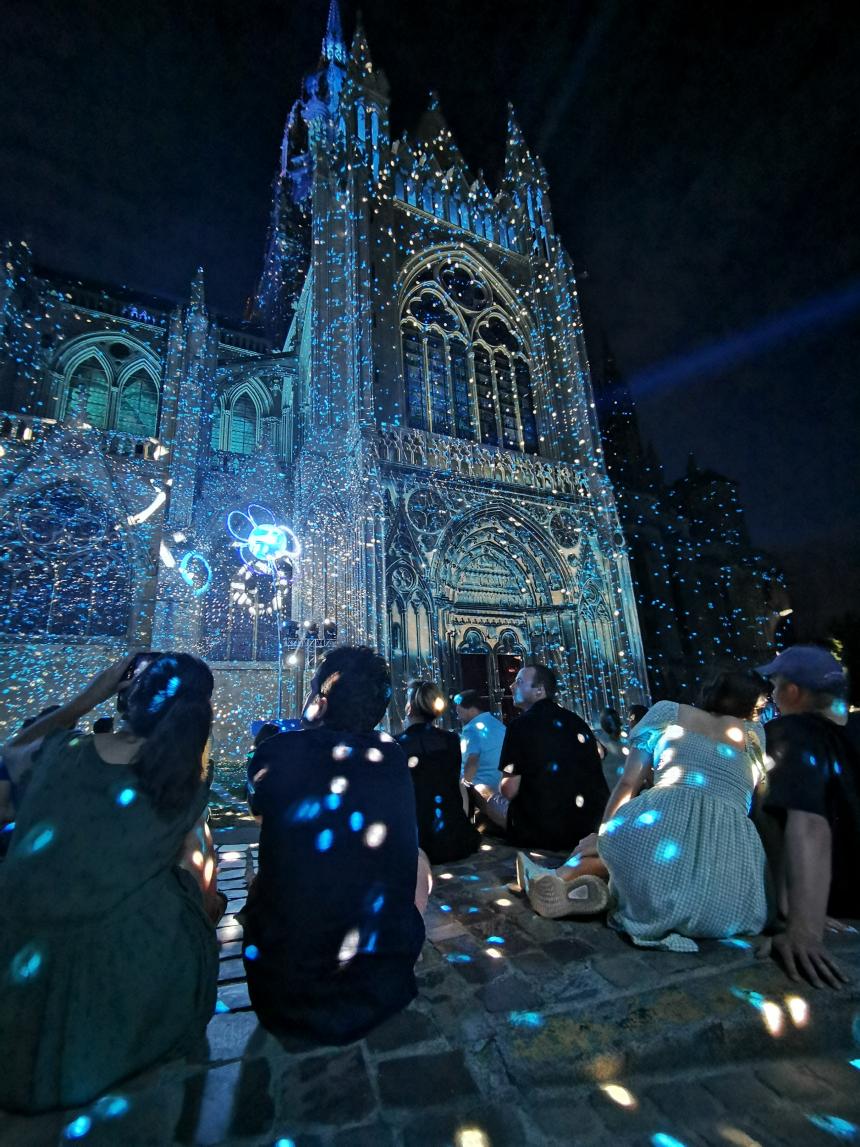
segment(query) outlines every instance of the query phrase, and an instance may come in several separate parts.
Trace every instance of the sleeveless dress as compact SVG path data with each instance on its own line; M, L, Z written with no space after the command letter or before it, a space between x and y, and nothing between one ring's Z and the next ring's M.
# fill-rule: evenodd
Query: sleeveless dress
M630 733L630 745L653 755L654 785L623 806L601 827L597 850L609 869L612 906L609 925L629 934L636 945L680 951L698 951L694 938L723 938L760 932L766 923L765 857L760 838L749 816L753 791L764 774L764 730L757 722L715 717L688 706L663 701L654 705Z
M184 837L206 806L209 787L202 783L193 806L180 816L160 817L146 796L136 790L136 777L128 766L105 763L97 754L91 736L61 731L46 738L33 767L7 858L0 871L0 1109L32 1112L87 1103L120 1080L175 1054L181 1054L202 1037L215 1004L218 958L214 927L203 912L201 895L194 878L174 865Z

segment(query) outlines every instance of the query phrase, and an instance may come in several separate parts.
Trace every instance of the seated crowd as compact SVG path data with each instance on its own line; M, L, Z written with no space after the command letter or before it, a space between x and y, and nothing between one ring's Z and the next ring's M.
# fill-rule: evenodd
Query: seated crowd
M453 698L461 735L439 728L449 701L432 681L411 681L405 692L405 726L397 739L379 730L393 693L388 666L371 649L343 647L328 654L313 679L301 721L257 723L248 772L249 804L260 825L259 869L239 918L250 999L262 1025L281 1037L298 1035L331 1045L355 1040L413 999L433 865L473 854L486 831L517 846L570 854L557 868L542 867L522 851L516 858L516 881L538 914L555 918L608 912L608 923L640 946L695 952L698 939L769 933L772 950L791 977L837 988L847 979L823 942L832 917L860 917L860 896L854 870L860 844L860 763L847 716L847 681L839 661L817 646L794 646L757 671L720 671L705 685L698 707L666 701L627 714L627 733L616 710L604 710L596 730L556 701L556 675L543 664L521 668L512 689L519 715L505 727L472 690ZM185 653L126 657L97 676L78 696L27 721L2 750L0 820L15 821L0 869L0 963L6 978L0 998L0 1108L28 1113L86 1103L131 1074L192 1049L203 1035L215 1004L218 961L215 927L226 903L215 887L215 859L207 813L213 677L205 663ZM75 727L91 710L116 696L117 720L99 719L88 734ZM772 688L780 716L765 727L758 720Z

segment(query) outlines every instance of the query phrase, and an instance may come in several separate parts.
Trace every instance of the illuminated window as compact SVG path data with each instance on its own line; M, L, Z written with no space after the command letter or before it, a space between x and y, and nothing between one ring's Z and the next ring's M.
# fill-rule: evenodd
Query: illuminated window
M158 391L153 379L144 369L136 371L124 384L120 393L116 429L144 437L155 437L158 411Z
M408 425L439 434L530 453L538 452L538 436L531 370L524 343L506 307L498 302L489 286L468 267L446 260L424 270L405 301L401 318L401 340Z
M252 400L246 395L241 395L234 401L229 413L229 427L228 450L234 453L249 454L254 451L257 441L257 415L256 408Z
M110 395L110 379L99 361L91 359L76 368L68 382L67 391L66 418L80 419L94 427L102 429L107 427Z

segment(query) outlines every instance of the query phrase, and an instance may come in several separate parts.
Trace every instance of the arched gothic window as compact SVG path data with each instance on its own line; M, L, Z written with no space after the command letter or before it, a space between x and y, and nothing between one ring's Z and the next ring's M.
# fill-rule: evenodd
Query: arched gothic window
M113 429L141 437L155 437L158 431L159 409L159 391L154 365L140 345L105 337L87 346L90 353L76 356L64 372L64 385L59 404L60 419L84 422L98 429Z
M406 299L400 321L408 425L435 433L536 454L538 438L531 369L524 344L511 316L494 296L490 287L471 269L450 259L424 269Z
M233 400L226 405L218 404L213 412L211 435L211 446L213 450L225 450L233 453L250 454L256 449L258 438L258 413L256 405L246 391L233 396Z
M157 422L158 406L158 392L155 383L147 371L140 369L124 382L120 393L116 425L118 430L145 437L154 436Z

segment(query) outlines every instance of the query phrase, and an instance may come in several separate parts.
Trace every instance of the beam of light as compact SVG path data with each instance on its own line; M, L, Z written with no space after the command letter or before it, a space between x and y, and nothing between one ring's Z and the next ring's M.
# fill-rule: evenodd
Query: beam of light
M675 357L642 370L629 380L629 388L637 400L653 392L666 392L689 381L698 381L724 373L744 361L756 357L772 347L779 346L808 332L825 330L844 321L860 308L860 280L854 280L834 292L807 301L721 341Z
M134 526L142 523L149 519L166 501L167 495L166 490L158 490L152 502L142 511L136 514L129 515L127 521L130 526Z

